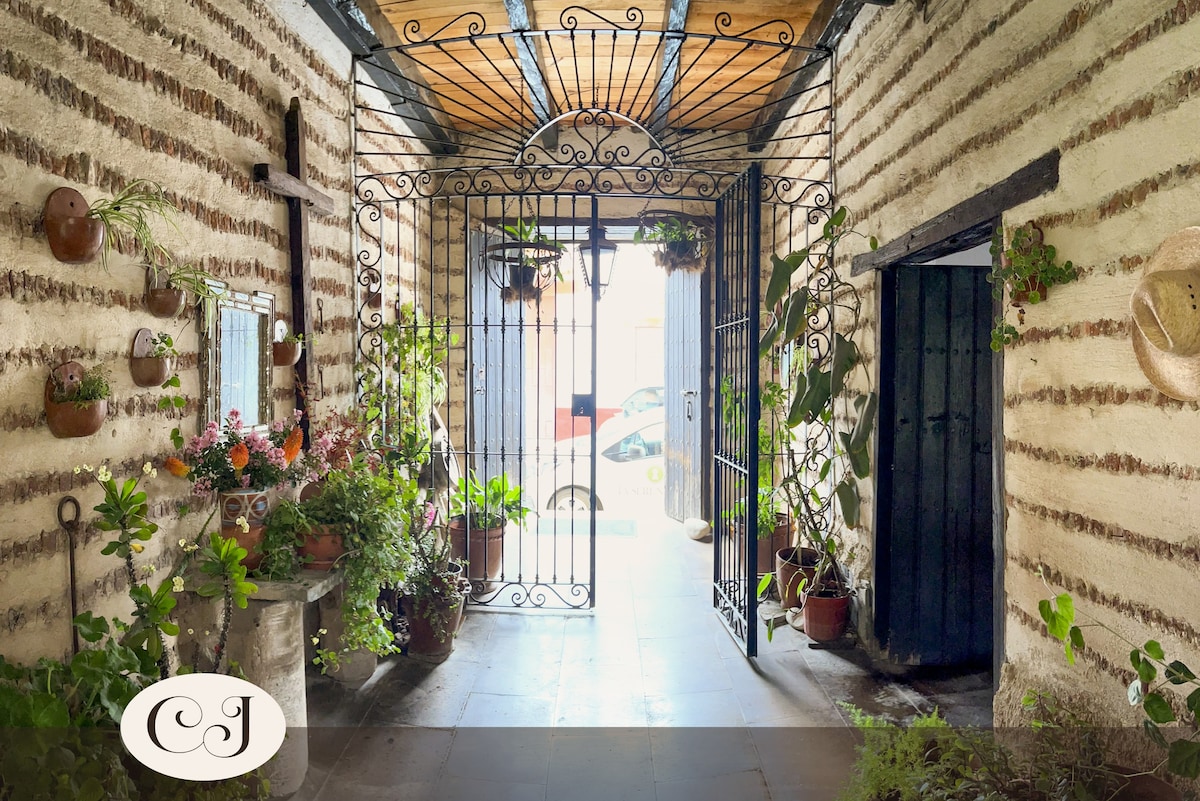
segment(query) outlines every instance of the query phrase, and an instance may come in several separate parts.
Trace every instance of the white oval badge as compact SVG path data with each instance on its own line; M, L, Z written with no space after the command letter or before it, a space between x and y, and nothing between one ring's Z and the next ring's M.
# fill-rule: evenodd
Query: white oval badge
M228 675L197 673L173 677L154 683L138 693L125 709L120 725L121 737L126 748L139 762L162 774L180 779L198 781L221 780L243 775L263 765L279 750L286 734L286 722L280 705L265 691L251 683Z

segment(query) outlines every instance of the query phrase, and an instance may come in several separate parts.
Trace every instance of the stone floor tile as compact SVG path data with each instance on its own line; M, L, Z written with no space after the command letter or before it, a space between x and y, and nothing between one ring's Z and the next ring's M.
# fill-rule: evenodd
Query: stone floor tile
M624 801L654 801L655 794L649 738L645 728L639 730L623 729L599 729L584 733L553 737L547 785L547 798L575 801L610 801L615 798Z
M722 727L731 726L744 726L746 722L736 695L729 688L715 691L672 694L649 694L645 697L648 724L655 727L710 726Z
M550 727L553 723L556 696L526 696L477 693L472 692L467 698L465 707L459 721L459 727ZM554 692L557 688L547 687L547 692Z
M670 781L661 781L656 784L656 801L760 801L768 801L771 797L761 772L754 769L738 773L706 778L695 777ZM808 801L796 797L795 801Z
M668 782L721 776L759 770L759 762L748 730L743 727L718 728L714 727L696 727L692 728L652 728L649 733L654 771L655 782Z
M443 772L443 778L470 779L480 781L527 785L546 785L551 747L551 731L550 727L530 728L507 728L487 727L471 729L461 727L456 731Z

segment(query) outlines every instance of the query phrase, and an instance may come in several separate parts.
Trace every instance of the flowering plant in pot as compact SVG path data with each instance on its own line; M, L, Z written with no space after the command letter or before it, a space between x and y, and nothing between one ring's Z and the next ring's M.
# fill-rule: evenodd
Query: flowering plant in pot
M770 358L778 346L794 345L786 415L783 422L790 440L782 459L785 465L778 489L792 511L798 535L797 552L803 555L805 543L816 558L810 573L800 577L798 590L802 592L806 632L815 639L836 639L844 633L848 620L850 585L845 568L855 554L842 537L842 529L856 529L861 519L858 481L870 477L870 441L879 396L869 386L870 375L853 340L861 317L862 302L856 286L842 277L834 266L834 248L847 235L858 235L847 223L848 211L843 207L836 210L807 248L771 259L772 269L765 297L766 310L770 318L759 345L760 358ZM830 326L826 336L808 336L812 320L826 320ZM849 393L848 379L857 368L867 389ZM838 418L855 421L838 431ZM770 584L769 576L759 584L760 595ZM791 432L803 432L791 440Z
M291 421L277 421L267 433L245 427L239 410L231 410L223 426L211 420L201 435L193 436L184 447L180 437L175 443L182 448L182 457L168 457L164 465L172 474L192 481L194 495L218 498L223 535L235 537L250 554L246 564L251 570L257 566L262 554L254 548L262 539L263 523L269 507L269 491L296 482L305 473L305 461L299 458L303 441L303 433L298 424L302 412L296 411Z

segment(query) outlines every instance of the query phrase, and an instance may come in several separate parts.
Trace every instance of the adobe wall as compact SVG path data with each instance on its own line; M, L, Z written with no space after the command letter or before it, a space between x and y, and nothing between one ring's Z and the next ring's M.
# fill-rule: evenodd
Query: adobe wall
M1050 593L1036 573L1044 566L1055 588L1065 587L1075 596L1081 617L1097 620L1137 644L1155 637L1169 654L1195 666L1200 656L1200 595L1195 591L1200 519L1195 513L1200 463L1195 444L1200 433L1200 406L1170 399L1152 387L1137 365L1131 345L1130 295L1157 245L1178 229L1200 223L1200 145L1194 132L1200 112L1200 0L1003 0L948 0L926 19L917 3L865 7L837 49L835 154L838 201L853 210L861 228L886 243L1001 180L1054 147L1062 152L1058 189L1005 212L1006 226L1032 220L1080 271L1079 281L1053 290L1048 302L1027 308L1020 342L1004 351L1003 426L1005 513L1006 664L996 705L998 721L1010 717L1028 686L1090 696L1102 714L1136 722L1121 688L1128 679L1128 645L1102 629L1090 628L1082 666L1067 667L1060 647L1046 638L1036 605ZM870 581L870 530L864 530L858 575ZM876 308L878 277L863 276L866 309ZM873 371L876 332L870 327L861 338Z
M278 317L290 318L287 204L251 181L254 162L284 163L283 117L291 97L299 95L306 120L309 182L336 200L334 215L309 219L314 298L324 307L311 375L323 370L325 405L347 406L353 397L354 336L349 55L302 0L47 0L3 0L0 4L0 188L0 318L5 336L0 349L0 445L7 456L0 465L0 655L22 661L67 653L71 641L66 536L54 517L57 503L67 493L79 497L87 521L101 495L87 474L73 474L73 466L108 464L118 476L134 474L147 460L158 466L173 452L168 433L177 425L188 435L197 430L198 334L194 319L167 321L152 318L142 303L143 271L125 245L105 273L98 264L70 265L55 261L39 228L42 205L53 188L71 185L90 200L109 195L137 177L160 181L180 208L177 233L163 224L156 228L164 243L180 260L192 260L238 289L274 292ZM41 394L49 368L69 358L110 369L113 391L108 419L100 433L84 439L54 439L45 425ZM189 404L182 412L156 410L162 390L135 387L127 361L133 334L140 326L171 332L182 355L179 373ZM80 609L128 615L125 580L119 560L98 553L107 537L88 529L77 546ZM176 504L188 500L189 485L162 472L146 483L155 520L164 528L137 562L165 568L176 558L178 538L194 534L206 515L175 518ZM291 371L274 369L270 389L277 418L293 409Z

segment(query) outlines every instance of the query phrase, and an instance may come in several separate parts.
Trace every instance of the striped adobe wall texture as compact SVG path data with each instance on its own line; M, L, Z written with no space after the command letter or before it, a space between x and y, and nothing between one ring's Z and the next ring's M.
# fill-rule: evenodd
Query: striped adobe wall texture
M1082 664L1071 669L1040 623L1036 604L1050 594L1037 573L1042 569L1053 588L1072 591L1082 616L1099 621L1129 640L1160 639L1168 653L1194 665L1200 655L1200 596L1194 590L1200 551L1200 520L1194 513L1200 464L1194 444L1200 431L1200 406L1169 399L1151 386L1136 364L1130 338L1129 297L1157 244L1179 228L1200 223L1200 147L1194 134L1200 107L1200 0L948 0L927 18L916 4L864 8L837 49L835 161L839 202L852 209L864 230L887 242L1003 179L1050 149L1061 150L1061 179L1056 189L1004 213L1008 227L1033 219L1062 255L1081 268L1078 282L1053 289L1048 302L1026 309L1022 341L1003 353L1003 425L1005 522L1005 665L995 707L998 723L1014 718L1022 691L1033 686L1076 697L1095 715L1129 723L1140 718L1125 705L1122 685L1130 679L1127 644L1101 628L1090 629ZM871 531L864 530L857 567L861 578L871 580ZM877 275L861 278L868 310L877 304ZM861 340L874 373L875 334L871 320Z
M325 394L317 409L348 405L354 394L355 323L351 207L350 57L301 0L49 0L0 0L0 189L0 318L5 336L0 348L0 442L8 456L0 467L0 655L17 660L63 655L70 647L67 540L54 515L63 494L78 496L87 521L101 494L87 476L73 474L74 465L107 463L118 476L171 456L170 429L197 430L198 337L194 320L156 321L142 306L143 271L125 242L106 273L97 264L69 265L55 261L38 226L44 199L57 186L74 186L89 200L114 193L136 177L160 181L179 207L178 232L158 225L161 240L179 259L194 261L238 289L274 292L278 317L290 318L287 204L251 182L255 162L284 163L283 115L292 96L300 97L306 121L309 182L335 199L334 215L309 218L314 299L324 306L315 351ZM49 368L68 358L108 367L114 388L108 418L101 432L87 439L56 440L45 426L40 393ZM157 411L159 391L136 388L127 367L132 334L141 326L171 332L182 355L178 370L190 405L181 413ZM77 545L80 608L128 615L125 579L116 559L98 553L106 537L89 527ZM206 514L177 519L175 508L188 497L188 484L163 473L146 483L155 520L164 528L138 560L163 568L173 562L178 538L194 533ZM271 389L276 417L289 414L293 403L292 376L276 368Z

